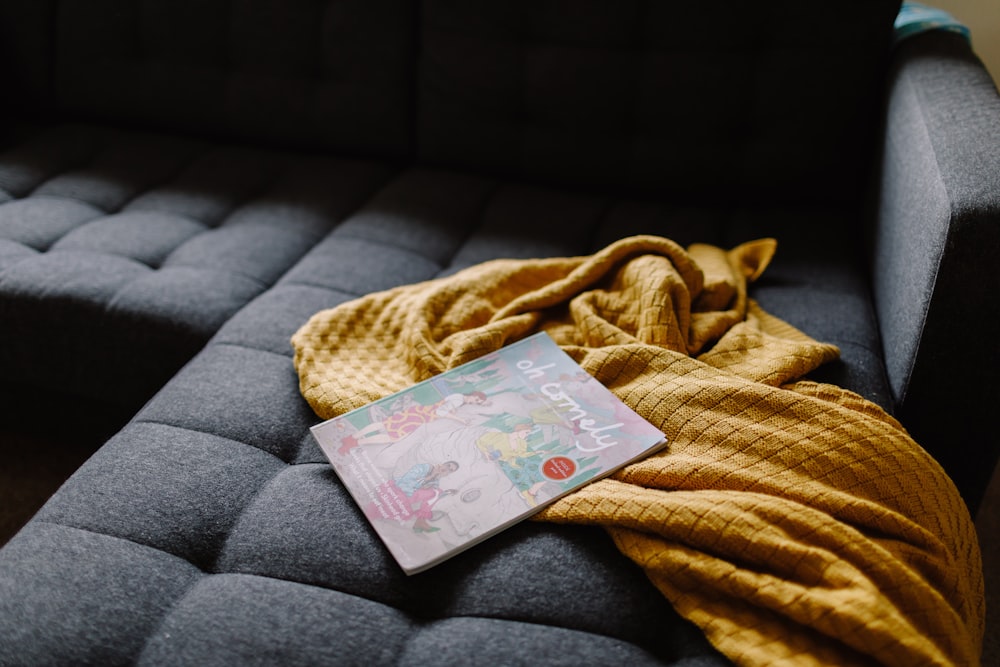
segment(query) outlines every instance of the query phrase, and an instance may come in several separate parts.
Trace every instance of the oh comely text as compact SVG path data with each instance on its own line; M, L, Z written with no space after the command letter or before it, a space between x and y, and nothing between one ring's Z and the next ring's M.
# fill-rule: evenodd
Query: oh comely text
M594 452L619 444L609 432L622 427L624 423L618 423L601 426L581 407L579 403L566 393L559 382L548 382L539 386L539 391L553 402L554 406L562 411L565 417L574 422L580 430L589 435L593 442L593 446L585 446L577 439L575 444L578 449L585 452ZM553 363L542 366L536 367L531 360L519 360L515 366L530 380L541 380L545 378L545 371L553 368L557 365Z

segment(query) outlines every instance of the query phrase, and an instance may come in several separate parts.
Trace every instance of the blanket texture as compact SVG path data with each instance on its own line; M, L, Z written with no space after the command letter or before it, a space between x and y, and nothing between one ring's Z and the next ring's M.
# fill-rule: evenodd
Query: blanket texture
M542 521L604 525L623 554L634 560L681 614L702 628L714 646L739 665L978 664L984 617L982 569L973 523L950 479L893 418L872 403L846 390L801 379L806 373L839 355L835 347L820 343L764 312L747 295L747 285L765 269L777 247L773 239L752 242L727 251L703 244L684 249L667 239L644 236L622 240L589 257L529 260L496 260L445 278L374 294L317 314L292 338L302 393L322 419L339 415L543 329L580 364L668 437L669 448L566 497L535 516Z

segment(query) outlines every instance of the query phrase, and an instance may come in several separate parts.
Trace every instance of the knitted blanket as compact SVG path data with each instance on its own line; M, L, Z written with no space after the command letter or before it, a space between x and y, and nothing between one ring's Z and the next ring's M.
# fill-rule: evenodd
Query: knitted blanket
M699 625L720 652L742 665L803 664L858 665L978 664L984 617L982 570L975 532L967 510L948 477L895 420L872 403L846 390L801 379L806 373L839 355L835 347L820 343L764 312L747 295L747 284L763 272L775 250L774 240L753 241L728 251L701 244L685 249L668 240L649 236L624 239L591 256L532 260L496 260L441 279L373 294L317 314L292 338L302 393L320 417L330 419L540 330L548 332L577 362L666 435L670 445L660 453L567 496L536 515L537 520L605 526L621 552L636 562L682 615Z

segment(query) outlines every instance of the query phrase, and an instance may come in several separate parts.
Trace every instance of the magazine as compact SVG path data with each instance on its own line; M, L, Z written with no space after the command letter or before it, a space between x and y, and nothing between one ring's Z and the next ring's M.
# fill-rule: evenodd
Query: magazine
M544 333L539 333L368 405L314 426L312 432L337 474L403 570L410 575L429 568L525 518L578 487L601 478L667 444L662 433L635 413L578 365Z

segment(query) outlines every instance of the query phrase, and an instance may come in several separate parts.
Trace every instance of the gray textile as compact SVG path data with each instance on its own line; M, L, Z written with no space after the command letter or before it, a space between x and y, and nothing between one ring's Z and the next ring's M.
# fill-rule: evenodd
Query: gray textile
M34 379L59 377L58 387L68 392L138 408L186 362L228 318L269 287L332 228L391 176L392 170L375 162L286 154L73 124L52 129L0 155L0 237L0 320L0 362L6 382L32 383Z
M411 146L410 73L415 44L413 25L418 4L407 0L327 0L320 2L295 2L206 0L202 2L107 0L87 4L54 0L4 0L0 7L1 69L21 85L13 105L116 123L139 123L199 134L387 157L406 155Z
M731 202L808 202L823 205L855 201L865 184L872 109L876 104L887 43L885 28L892 21L899 3L857 0L803 5L796 0L781 0L764 3L682 3L642 0L563 2L556 0L429 0L422 5L418 93L418 153L431 163L487 169L498 173L573 186L609 188L676 199L709 198Z
M0 664L426 664L709 665L728 664L599 530L525 522L419 576L402 575L307 433L317 419L299 394L289 337L315 312L377 290L439 277L489 259L582 255L634 233L727 246L770 235L779 241L777 258L751 290L764 308L815 337L841 346L842 359L815 373L895 411L950 472L973 508L1000 450L977 413L999 398L989 373L1000 360L966 361L951 329L1000 333L983 311L997 293L1000 102L967 44L953 35L923 34L888 52L897 1L689 5L645 1L397 0L146 0L0 0L0 70L12 93L0 119L0 389L26 402L47 400L56 387L65 401L97 400L134 415L0 552ZM958 441L939 428L941 404L964 429ZM964 397L950 379L957 369L980 393Z
M71 580L96 591L66 599L58 583L25 587L0 573L0 619L30 618L45 640L15 634L4 649L38 664L60 660L64 647L101 662L230 664L234 661L282 664L443 661L463 665L473 653L553 664L721 664L698 631L679 619L636 567L621 557L603 532L526 523L429 572L409 579L394 565L306 431L316 419L298 393L288 337L310 313L362 292L431 277L463 253L462 224L477 216L483 201L449 196L458 189L473 191L467 179L427 171L403 175L335 230L276 285L237 314L187 366L47 504L43 512L0 553L0 572L39 568L41 582ZM404 225L389 212L407 203L429 215ZM131 620L95 622L123 606L136 609ZM111 636L128 631L130 642L109 646ZM167 583L143 577L146 567L162 573ZM81 548L81 554L62 553L66 541ZM502 216L481 234L503 230ZM383 270L357 272L367 260ZM566 210L554 196L551 210ZM536 253L521 241L524 255Z
M444 275L493 256L569 255L591 252L639 222L644 231L729 244L769 233L784 239L781 253L756 292L765 307L810 324L824 339L836 339L845 349L845 361L831 370L870 383L867 392L885 397L874 320L849 315L858 308L869 314L860 258L844 261L856 251L815 240L801 212L750 213L699 211L565 193L436 170L414 169L400 173L332 230L270 288L226 321L208 345L66 484L30 524L0 554L0 633L18 631L4 645L10 657L32 656L31 663L59 662L64 646L100 662L228 664L234 661L305 664L329 660L347 665L360 653L369 661L412 664L433 659L462 664L471 653L540 660L545 664L716 664L720 660L695 628L680 620L637 567L621 557L603 532L530 523L520 525L427 573L408 579L398 569L340 484L307 430L317 420L299 394L288 337L313 313L364 293ZM68 591L55 583L24 586L13 574L28 567L40 582L72 581L91 592ZM824 318L812 320L800 306L820 287ZM41 640L2 623L27 616ZM94 622L124 606L134 611L117 622ZM697 231L683 229L693 218L702 222ZM147 567L164 575L144 581ZM846 224L837 219L818 218L817 224ZM111 642L120 633L128 633L129 642ZM819 271L826 262L841 268Z
M919 442L929 449L955 479L971 507L976 507L992 473L1000 448L995 426L986 417L994 412L1000 396L995 376L1000 364L1000 313L997 309L1000 280L997 264L1000 254L1000 100L989 74L980 66L961 35L945 32L912 37L899 47L899 63L890 74L889 119L882 159L878 220L872 243L874 301L884 344L887 371L896 414Z

